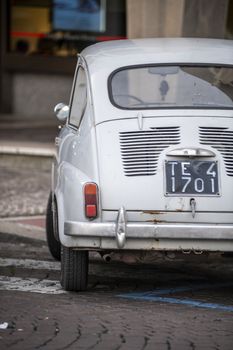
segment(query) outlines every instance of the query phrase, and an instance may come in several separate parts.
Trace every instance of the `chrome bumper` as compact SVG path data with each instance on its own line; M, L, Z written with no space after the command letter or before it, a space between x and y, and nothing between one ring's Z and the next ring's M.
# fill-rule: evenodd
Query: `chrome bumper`
M194 249L217 250L233 250L233 224L202 224L172 223L127 222L125 208L120 208L116 222L77 222L69 221L65 222L64 231L66 236L78 237L80 242L77 247L85 246L93 248L114 249L168 249ZM94 246L90 241L94 241ZM166 242L165 246L161 242ZM137 242L136 246L133 242ZM225 243L220 244L220 241ZM169 246L168 242L172 243ZM197 242L195 244L190 242Z

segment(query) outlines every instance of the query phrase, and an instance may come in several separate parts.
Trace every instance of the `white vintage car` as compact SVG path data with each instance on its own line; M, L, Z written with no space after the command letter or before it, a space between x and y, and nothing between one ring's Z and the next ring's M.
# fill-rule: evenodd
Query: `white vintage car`
M96 44L85 49L79 56L69 106L60 103L55 108L58 120L66 122L56 140L57 154L52 173L52 187L47 209L47 234L49 247L53 255L59 259L61 250L61 283L64 289L77 291L86 289L88 277L88 251L97 251L104 255L113 252L134 253L158 251L233 252L233 41L225 40L176 38L178 39L145 39L116 41Z

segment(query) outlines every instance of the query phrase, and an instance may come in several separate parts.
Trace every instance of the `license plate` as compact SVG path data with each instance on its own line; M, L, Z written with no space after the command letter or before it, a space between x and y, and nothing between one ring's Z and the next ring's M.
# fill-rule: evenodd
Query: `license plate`
M192 160L188 161L165 161L166 187L166 194L169 195L175 194L200 195L219 195L218 167L217 162L215 161L205 161Z

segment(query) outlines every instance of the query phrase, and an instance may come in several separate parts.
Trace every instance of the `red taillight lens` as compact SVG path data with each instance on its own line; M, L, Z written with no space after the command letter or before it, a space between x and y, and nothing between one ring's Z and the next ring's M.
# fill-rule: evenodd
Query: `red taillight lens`
M96 184L94 183L86 183L84 187L84 191L85 207L85 214L87 218L93 218L97 217L97 213L98 195L98 188Z

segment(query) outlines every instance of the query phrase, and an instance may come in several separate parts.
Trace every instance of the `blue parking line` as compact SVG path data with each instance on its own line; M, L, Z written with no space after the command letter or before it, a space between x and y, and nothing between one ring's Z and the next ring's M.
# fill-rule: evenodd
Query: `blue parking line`
M223 288L233 286L232 282L229 283L209 284L202 284L191 286L183 286L175 288L163 289L145 292L139 292L127 293L116 295L119 297L136 300L151 301L167 303L173 304L186 305L191 307L195 307L212 309L216 309L224 311L233 312L233 306L229 306L215 303L207 303L196 300L186 299L181 299L170 297L164 297L160 295L169 295L181 292L201 290L208 289L206 290L212 289Z
M173 288L161 289L145 292L134 292L130 293L130 295L135 296L157 296L174 294L180 292L195 291L205 289L211 289L222 288L226 287L233 286L233 282L225 282L223 283L214 284L209 283L195 284L197 285L182 286Z
M133 296L129 294L120 294L122 295L118 295L118 297L137 300L150 301L160 302L174 304L187 305L193 307L207 308L212 309L216 309L226 311L233 312L233 306L227 306L219 304L210 303L206 303L194 300L186 299L185 300L174 298L161 297L145 296Z

